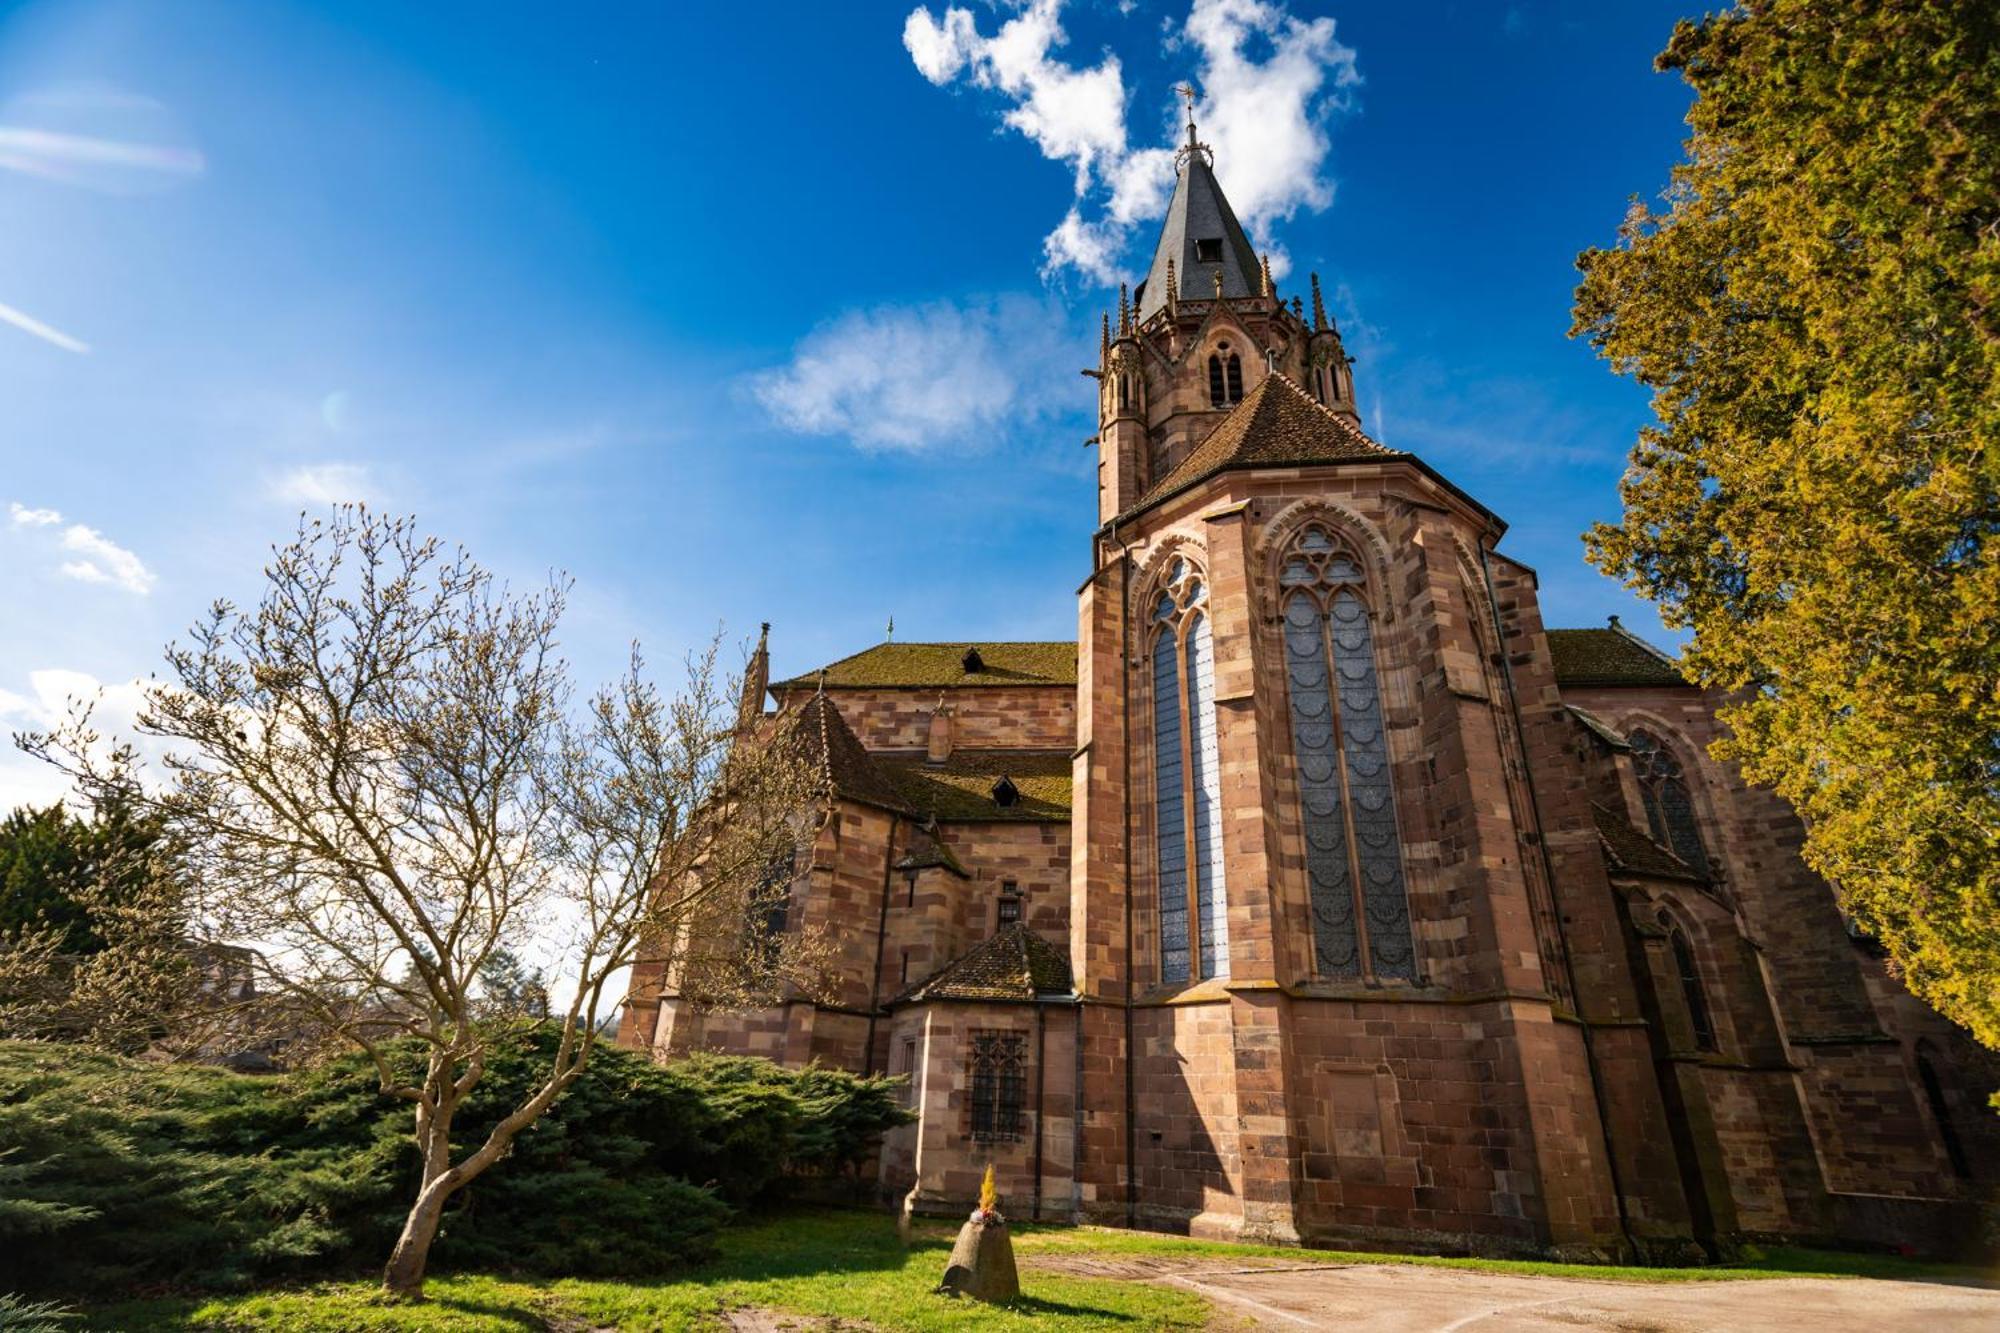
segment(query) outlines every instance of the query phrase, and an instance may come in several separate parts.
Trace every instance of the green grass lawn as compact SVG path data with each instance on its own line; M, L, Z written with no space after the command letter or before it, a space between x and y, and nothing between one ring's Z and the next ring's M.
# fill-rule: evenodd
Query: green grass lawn
M1023 1272L1028 1296L1009 1312L932 1295L949 1249L950 1226L921 1227L917 1243L906 1251L883 1213L821 1210L795 1213L731 1229L723 1238L721 1257L706 1266L657 1280L545 1281L468 1274L440 1275L429 1283L429 1302L415 1307L384 1304L370 1280L218 1298L155 1300L92 1309L89 1327L135 1333L167 1329L282 1330L315 1333L393 1331L670 1330L712 1328L723 1310L749 1305L864 1322L879 1330L1029 1329L1200 1329L1211 1312L1199 1295L1169 1286ZM1094 1228L1020 1227L1015 1241L1018 1257L1061 1254L1420 1264L1503 1273L1654 1282L1792 1277L1966 1277L1973 1270L1874 1256L1776 1248L1735 1267L1662 1269L1315 1251L1221 1244Z

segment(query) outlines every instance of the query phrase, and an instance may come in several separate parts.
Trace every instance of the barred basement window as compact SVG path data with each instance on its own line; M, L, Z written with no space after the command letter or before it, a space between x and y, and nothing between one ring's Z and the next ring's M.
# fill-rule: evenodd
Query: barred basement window
M973 1139L983 1142L1016 1141L1022 1136L1025 1083L1025 1034L974 1031L971 1052L971 1130Z
M1213 683L1213 652L1204 581L1191 563L1177 559L1170 568L1167 585L1155 602L1151 618L1156 634L1151 655L1154 723L1154 795L1157 905L1160 934L1161 979L1169 983L1228 975L1227 904L1223 876L1220 785Z
M1322 528L1309 525L1294 540L1279 569L1288 690L1299 785L1317 972L1325 976L1415 980L1416 966L1369 614L1359 559Z
M1655 735L1643 730L1634 730L1627 736L1652 837L1697 871L1708 871L1708 859L1688 786L1678 759Z

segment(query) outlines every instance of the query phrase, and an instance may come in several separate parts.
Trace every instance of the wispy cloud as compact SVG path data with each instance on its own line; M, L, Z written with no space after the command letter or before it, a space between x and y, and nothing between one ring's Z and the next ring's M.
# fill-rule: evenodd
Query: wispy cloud
M1151 145L1133 146L1122 67L1113 54L1088 67L1067 63L1054 54L1068 42L1060 21L1065 0L1032 0L987 38L971 10L915 8L906 18L903 41L921 75L941 87L962 79L1007 99L1001 122L1034 142L1046 158L1066 164L1073 173L1074 202L1044 242L1046 273L1072 270L1106 283L1116 280L1121 256L1138 223L1161 215L1170 192L1180 120L1170 91L1159 90L1153 124L1135 137L1161 136ZM1233 205L1281 276L1289 264L1273 237L1274 226L1303 208L1321 209L1332 203L1334 185L1326 169L1330 143L1325 126L1333 113L1348 106L1360 80L1354 51L1337 41L1333 19L1299 20L1276 0L1194 0L1184 23L1167 25L1166 47L1194 52L1199 93L1195 110L1204 141L1213 147Z
M297 467L274 479L268 488L272 497L285 502L310 506L322 506L370 499L376 494L366 465L335 462Z
M787 365L749 377L749 391L779 425L798 433L847 436L864 448L916 452L990 442L1046 420L1066 405L1046 392L1052 386L1069 386L1081 361L1083 339L1062 309L1050 300L1006 295L997 299L885 307L851 312L817 328L800 341Z
M19 310L4 304L0 304L0 322L6 323L62 349L78 354L88 354L91 349L87 343L36 319Z
M27 507L17 502L10 502L9 509L11 520L16 525L35 527L56 525L62 520L60 512L52 509Z
M112 541L96 530L80 523L63 530L62 548L81 557L61 564L61 573L81 581L115 586L140 596L149 595L157 578L136 554Z
M83 582L117 587L140 596L149 595L158 578L134 552L117 544L92 527L74 522L55 535L48 549L71 558L61 560L58 569L63 576ZM60 511L9 502L10 526L25 531L55 528L63 522Z
M179 121L164 104L140 94L96 83L40 88L12 98L0 110L0 169L51 181L114 194L136 194L163 189L204 175L207 166L203 153L189 141Z

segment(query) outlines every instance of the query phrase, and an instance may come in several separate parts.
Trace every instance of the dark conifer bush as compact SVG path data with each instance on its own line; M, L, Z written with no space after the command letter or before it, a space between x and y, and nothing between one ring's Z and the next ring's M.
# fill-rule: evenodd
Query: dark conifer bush
M375 1070L360 1058L281 1078L258 1079L211 1069L152 1066L55 1044L0 1043L0 1290L94 1295L142 1287L223 1288L372 1268L386 1257L418 1179L407 1105L379 1095ZM881 1131L904 1120L892 1081L740 1058L699 1057L664 1067L615 1049L600 1049L582 1079L516 1144L509 1158L455 1199L437 1247L439 1264L492 1270L600 1275L655 1272L702 1257L730 1211L770 1199L798 1177L838 1175L865 1159ZM546 1063L546 1033L527 1032L502 1043L456 1133L476 1140Z

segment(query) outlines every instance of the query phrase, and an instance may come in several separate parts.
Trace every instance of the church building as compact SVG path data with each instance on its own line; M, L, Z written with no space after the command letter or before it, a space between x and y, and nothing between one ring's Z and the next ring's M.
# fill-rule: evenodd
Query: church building
M1284 298L1238 223L1192 125L1151 267L1101 331L1097 505L1074 642L882 643L793 679L770 681L762 642L746 683L746 724L776 705L815 735L829 806L775 928L821 930L834 949L830 985L757 1011L705 1011L658 966L637 968L619 1041L665 1059L707 1048L904 1077L915 1122L888 1135L878 1161L881 1196L942 1213L966 1209L992 1162L1009 1215L1176 1230L1210 1238L1586 1257L1695 1258L1766 1236L1944 1249L1994 1223L2000 1137L1986 1097L2000 1082L1992 1057L1905 991L1800 856L1802 825L1788 805L1710 756L1717 702L1629 629L1545 627L1534 572L1500 550L1505 521L1418 457L1371 440L1357 415L1353 366L1318 291Z

